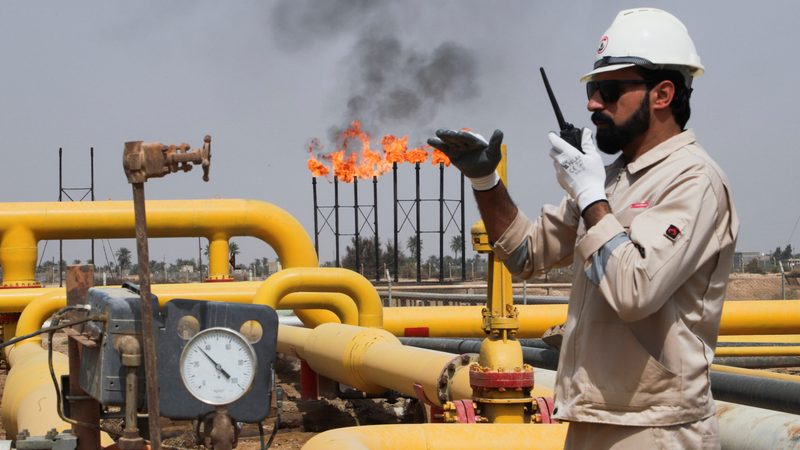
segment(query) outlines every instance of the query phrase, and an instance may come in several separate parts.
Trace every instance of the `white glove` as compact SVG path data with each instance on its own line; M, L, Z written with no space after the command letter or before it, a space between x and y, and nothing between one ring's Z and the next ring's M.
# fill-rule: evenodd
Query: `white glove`
M558 182L571 197L577 202L582 213L590 205L601 200L607 200L605 192L605 184L606 174L604 164L593 142L591 129L583 128L581 145L583 153L568 143L553 131L547 134L552 146L550 156L553 160Z

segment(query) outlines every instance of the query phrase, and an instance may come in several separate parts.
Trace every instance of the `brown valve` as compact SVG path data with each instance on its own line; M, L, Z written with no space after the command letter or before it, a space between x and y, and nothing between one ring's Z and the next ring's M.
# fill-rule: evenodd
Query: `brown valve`
M157 142L147 143L140 141L126 142L123 157L123 164L125 173L130 183L144 183L147 179L162 177L170 173L181 171L187 172L191 170L193 165L201 165L203 169L203 180L208 182L211 156L211 137L206 134L202 148L192 150L189 144L184 143L179 145L165 145Z

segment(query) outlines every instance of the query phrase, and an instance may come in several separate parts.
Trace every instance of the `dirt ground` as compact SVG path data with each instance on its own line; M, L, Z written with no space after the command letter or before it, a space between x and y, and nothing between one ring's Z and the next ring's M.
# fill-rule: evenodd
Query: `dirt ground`
M300 400L299 385L299 363L296 359L280 357L276 369L278 384L285 394L281 410L281 423L270 448L281 450L298 449L313 436L328 429L359 425L380 424L410 422L415 410L415 405L407 399L342 399L307 401ZM732 274L728 287L728 298L732 300L781 298L781 285L779 275ZM163 447L169 449L185 449L204 448L195 444L191 424L187 422L164 422ZM261 448L258 428L253 425L246 425L242 428L237 449L256 450ZM800 299L800 286L788 285L784 286L785 299ZM5 384L8 367L4 361L0 361L0 395ZM275 423L275 417L270 417L264 423L265 440L269 438ZM56 335L55 350L65 350L64 337ZM800 368L774 369L778 372L800 374ZM5 436L5 430L0 422L0 439L14 438ZM568 295L568 292L551 292L550 295Z

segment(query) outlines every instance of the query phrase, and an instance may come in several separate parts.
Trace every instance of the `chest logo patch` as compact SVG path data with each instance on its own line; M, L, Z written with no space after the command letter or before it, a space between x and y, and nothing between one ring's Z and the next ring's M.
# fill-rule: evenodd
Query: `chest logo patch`
M643 200L645 201L631 203L630 207L633 209L640 209L647 208L651 205L650 204L648 200Z
M666 230L665 232L665 236L671 240L676 240L680 234L681 233L678 227L674 225L670 225Z

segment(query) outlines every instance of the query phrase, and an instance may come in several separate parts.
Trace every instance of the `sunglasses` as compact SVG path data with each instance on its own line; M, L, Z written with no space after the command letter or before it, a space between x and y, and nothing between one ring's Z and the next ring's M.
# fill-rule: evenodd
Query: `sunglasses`
M623 90L622 85L649 85L650 82L643 80L603 80L601 81L590 81L586 83L587 98L591 99L595 92L599 91L602 101L607 104L614 103L617 101L624 91Z

